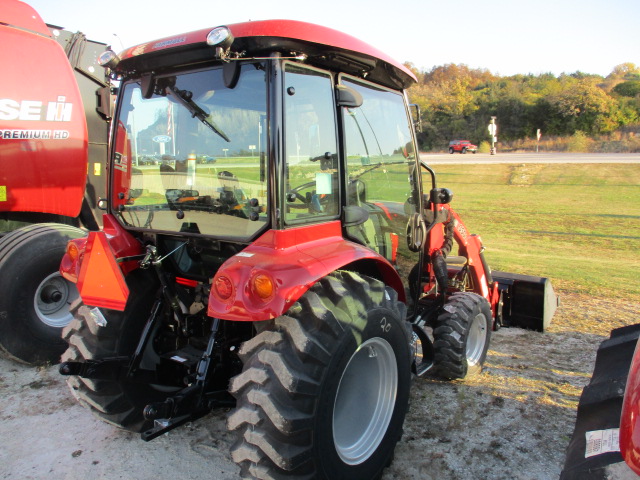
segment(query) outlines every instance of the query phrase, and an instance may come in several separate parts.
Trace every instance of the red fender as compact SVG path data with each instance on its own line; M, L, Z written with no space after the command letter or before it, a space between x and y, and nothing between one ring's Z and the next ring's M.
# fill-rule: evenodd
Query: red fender
M621 415L620 424L619 441L621 453L625 461L636 474L640 475L640 348L637 343L629 371L626 385Z
M361 245L345 240L342 235L340 221L280 230L269 230L252 244L224 263L214 277L208 305L208 315L225 320L244 321L260 321L275 318L283 314L315 283L332 272L359 260L371 260L375 262L386 284L395 289L403 302L405 297L401 279L393 266L383 257ZM270 290L259 293L259 283L270 285Z

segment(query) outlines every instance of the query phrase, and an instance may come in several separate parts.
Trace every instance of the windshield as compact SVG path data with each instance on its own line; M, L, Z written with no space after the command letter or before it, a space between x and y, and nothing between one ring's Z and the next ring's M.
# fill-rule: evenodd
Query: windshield
M267 219L266 124L266 81L263 67L260 63L240 65L239 81L230 88L225 85L222 67L218 68L124 83L116 132L112 182L112 203L121 221L128 226L162 231L197 233L236 240L248 239L265 227Z

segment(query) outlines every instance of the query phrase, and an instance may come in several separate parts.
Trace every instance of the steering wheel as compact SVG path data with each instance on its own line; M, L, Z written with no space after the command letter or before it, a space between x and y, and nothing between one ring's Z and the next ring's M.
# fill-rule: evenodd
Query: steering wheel
M286 195L287 204L292 208L308 208L310 213L322 213L327 205L330 203L330 195L317 195L314 191L305 196L300 193L301 191L315 187L315 182L311 181L300 185L288 191ZM302 203L301 205L293 202L298 201Z

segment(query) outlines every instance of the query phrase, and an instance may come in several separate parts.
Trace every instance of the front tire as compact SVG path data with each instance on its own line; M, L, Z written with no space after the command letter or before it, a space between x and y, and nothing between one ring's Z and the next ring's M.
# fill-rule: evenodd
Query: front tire
M409 330L404 320L405 308L397 299L396 292L376 280L348 272L337 272L315 284L286 314L274 320L254 338L243 344L240 354L245 370L231 381L231 393L237 398L237 408L228 421L228 428L237 432L238 440L232 448L232 458L240 465L242 478L259 479L274 478L357 479L379 479L384 468L391 462L396 443L400 440L409 397L411 356Z
M0 243L0 276L3 286L3 290L0 296L0 352L15 360L30 364L58 363L60 356L66 349L66 344L61 337L61 331L71 320L70 306L79 296L74 284L64 279L59 273L60 262L66 250L69 240L85 236L85 231L68 225L50 223L29 225L15 230L3 237Z
M437 324L433 331L435 355L435 373L446 379L462 379L480 373L487 355L488 348L490 343L492 316L490 306L484 297L471 292L456 292L450 296L437 320Z

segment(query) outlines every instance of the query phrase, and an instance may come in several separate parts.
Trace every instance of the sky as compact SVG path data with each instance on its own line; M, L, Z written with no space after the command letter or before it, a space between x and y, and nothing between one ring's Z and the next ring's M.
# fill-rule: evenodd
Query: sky
M92 0L27 0L39 13L45 22L85 33L90 39L113 45L114 50L185 32L251 20L290 19L311 22L345 32L370 44L401 62L410 62L421 71L428 71L437 66L452 63L488 70L497 75L506 76L518 74L571 73L578 71L606 76L618 65L629 61L640 67L640 0L405 0L401 1L365 0L279 0L275 2L266 0L112 0L108 2Z

